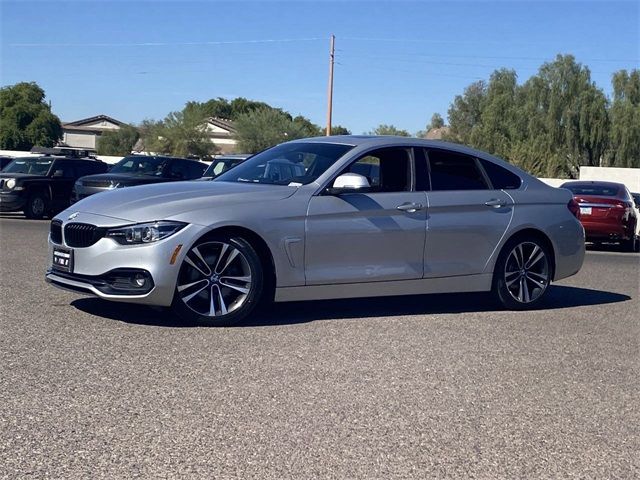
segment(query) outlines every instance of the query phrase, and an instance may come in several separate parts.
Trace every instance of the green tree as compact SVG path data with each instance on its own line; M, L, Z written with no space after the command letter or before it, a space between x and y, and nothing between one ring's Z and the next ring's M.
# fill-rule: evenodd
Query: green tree
M236 134L239 150L248 153L254 153L286 141L308 137L310 132L310 122L302 117L292 119L290 115L280 110L269 108L263 108L240 115L235 122Z
M236 98L230 101L221 97L202 102L188 102L185 107L184 112L189 115L199 116L203 119L209 117L216 117L231 120L235 120L240 116L259 109L270 109L275 108L265 103L251 100L241 97Z
M629 72L622 70L615 73L612 78L613 90L613 98L610 113L611 126L610 137L609 164L618 167L640 167L640 70L636 69Z
M9 86L0 89L0 149L28 150L35 145L53 147L62 136L62 128L59 118L52 113L50 107L45 101L45 91L34 82L24 82Z
M104 132L99 138L97 144L97 153L101 155L107 155L122 156L130 154L140 135L138 131L135 127L128 125L122 125L120 129Z
M572 55L558 55L554 61L543 64L537 73L520 86L514 71L504 69L495 71L488 82L476 82L467 87L462 95L456 96L448 112L450 129L446 139L464 143L502 157L537 175L571 177L576 176L580 165L599 165L607 148L608 142L609 122L607 112L607 100L603 92L591 81L589 69L575 61Z
M372 135L388 135L409 137L410 135L408 131L399 129L392 125L381 124L372 131L367 134Z
M428 132L429 130L434 129L441 128L445 126L445 122L443 118L440 114L436 112L436 113L433 114L429 123L426 127L426 131Z
M483 81L477 81L466 87L462 95L457 95L454 99L448 111L449 131L445 138L450 141L471 145L471 135L474 128L479 124L482 111L482 105L487 92L487 84Z
M331 135L351 135L351 131L345 127L344 127L340 125L333 125L331 128Z
M195 156L201 158L207 158L216 153L217 148L211 141L203 124L203 119L199 112L185 109L184 111L172 112L162 121L145 120L140 128L146 151L181 156Z
M480 113L477 124L470 131L470 143L475 147L505 158L509 158L515 133L513 128L515 120L518 116L518 93L517 76L514 70L501 69L494 72L486 86L480 105Z
M570 55L558 55L554 61L543 64L540 68L538 74L530 78L523 86L520 99L519 127L519 137L512 155L517 155L521 164L537 175L576 177L581 165L598 166L608 145L609 122L607 112L607 100L603 92L591 81L589 69L579 63Z

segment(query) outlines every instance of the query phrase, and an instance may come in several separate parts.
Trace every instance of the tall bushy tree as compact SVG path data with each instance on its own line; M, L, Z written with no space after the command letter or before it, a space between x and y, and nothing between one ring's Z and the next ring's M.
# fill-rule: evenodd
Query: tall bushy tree
M235 123L236 134L239 150L248 153L255 153L285 141L308 137L311 132L315 135L313 127L318 128L302 117L291 118L289 114L276 109L269 108L255 110L239 116Z
M515 73L510 70L499 70L493 73L488 83L477 82L469 86L462 96L457 96L449 109L450 130L448 139L470 145L503 157L537 175L552 176L576 176L580 165L599 165L607 147L609 123L607 112L607 100L604 94L591 80L589 69L576 62L574 57L558 55L554 61L543 64L537 73L519 87Z
M611 124L609 162L612 166L621 167L640 167L640 70L636 69L629 72L622 70L615 73L612 80L613 86L613 98L610 113Z
M485 81L477 81L466 87L462 95L457 95L454 99L448 111L449 126L450 128L449 132L445 137L447 140L470 145L472 144L471 137L473 129L479 124L482 111L482 105L487 92L487 87Z
M59 118L52 113L50 107L45 101L45 91L34 82L24 82L9 86L0 89L0 149L28 150L35 145L52 147L62 136L62 128Z
M514 70L501 69L496 71L492 74L479 103L480 111L478 122L470 131L470 141L476 147L493 153L502 157L509 157L513 139L515 134L514 129L514 122L518 114L517 97L518 93L517 76Z
M231 120L235 120L240 116L259 109L270 109L275 108L263 102L249 100L243 97L238 97L230 101L221 97L202 102L188 102L185 107L184 112L190 114L204 118L209 117L216 117Z
M401 129L399 129L393 125L381 124L372 131L367 134L372 135L389 135L409 137L410 135L408 131Z
M106 155L123 156L130 153L140 136L139 132L135 127L128 125L122 125L119 129L105 132L98 138L96 152L101 155Z
M141 126L141 130L146 151L181 156L195 156L201 158L208 158L216 152L217 148L211 141L205 130L202 117L199 112L185 109L184 111L172 112L162 121L155 121L145 120Z

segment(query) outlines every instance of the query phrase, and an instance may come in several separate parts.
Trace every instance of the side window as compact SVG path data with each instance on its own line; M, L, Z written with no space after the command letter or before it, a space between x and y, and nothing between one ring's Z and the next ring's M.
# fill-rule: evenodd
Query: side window
M188 179L194 179L202 177L207 165L201 162L197 162L188 162Z
M369 181L372 192L392 192L411 191L412 186L411 177L411 157L408 149L402 148L385 148L369 152L348 167L341 173L356 173L365 176Z
M489 188L481 171L479 169L474 158L463 154L442 150L428 150L428 156L431 182L432 191L462 190L484 190Z
M184 180L189 178L188 171L188 163L180 160L174 159L171 163L168 169L167 177L178 180Z
M480 159L482 166L490 180L493 188L497 190L502 189L515 189L519 188L522 182L521 178L515 174L492 162L486 160Z
M55 163L53 169L54 175L60 178L76 178L76 171L72 162L63 160ZM59 171L63 172L61 176L55 174Z

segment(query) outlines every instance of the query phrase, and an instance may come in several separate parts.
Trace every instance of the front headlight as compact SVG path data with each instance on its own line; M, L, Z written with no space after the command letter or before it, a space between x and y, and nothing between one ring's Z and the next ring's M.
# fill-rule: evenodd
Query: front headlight
M143 244L152 243L168 237L176 233L187 225L186 223L169 221L159 221L153 222L137 224L113 228L108 229L105 236L108 238L112 238L119 243L125 245Z
M10 178L4 182L7 189L14 189L14 188L16 185L16 179L12 178Z

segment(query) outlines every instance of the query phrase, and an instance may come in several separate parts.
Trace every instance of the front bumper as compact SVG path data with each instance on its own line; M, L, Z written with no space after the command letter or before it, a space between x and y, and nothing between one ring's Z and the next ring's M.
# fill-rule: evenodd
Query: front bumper
M169 238L151 244L124 246L109 238L103 238L90 247L82 248L73 248L73 273L62 273L52 268L53 248L60 245L54 244L49 237L49 266L45 276L47 282L57 287L84 294L94 295L107 300L161 306L170 306L172 302L179 269L185 254L193 241L203 233L204 227L190 224ZM148 292L139 294L129 291L123 293L104 287L104 280L113 270L140 270L148 273L153 287ZM179 245L182 245L173 263L170 262Z
M13 192L0 192L0 211L8 212L15 211L22 211L26 203L26 199L21 193Z

